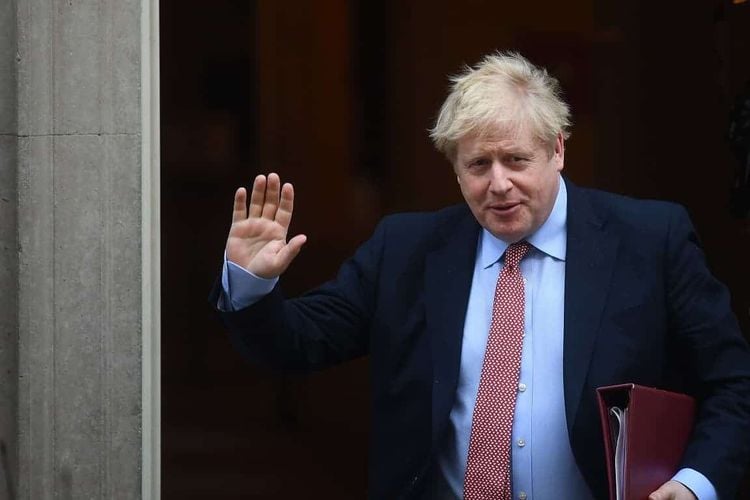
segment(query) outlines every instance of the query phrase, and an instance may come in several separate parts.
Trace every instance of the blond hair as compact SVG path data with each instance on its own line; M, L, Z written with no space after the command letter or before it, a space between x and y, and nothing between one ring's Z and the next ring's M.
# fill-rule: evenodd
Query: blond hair
M522 127L529 127L537 140L542 144L552 149L558 134L562 133L564 140L570 136L571 119L569 105L563 101L559 82L544 69L534 65L518 53L510 52L498 52L486 56L474 68L466 66L463 72L451 78L451 91L442 106L434 127L429 131L435 147L451 161L455 160L457 141L469 134L486 134L501 128L517 130Z

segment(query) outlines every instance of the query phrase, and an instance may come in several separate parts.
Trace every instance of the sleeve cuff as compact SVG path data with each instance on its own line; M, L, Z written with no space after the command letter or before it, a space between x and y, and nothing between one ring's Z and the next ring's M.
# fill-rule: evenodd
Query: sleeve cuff
M676 473L672 478L672 480L679 482L691 490L698 500L718 500L717 492L711 482L701 473L691 468L683 468Z
M235 263L228 261L225 253L221 279L222 287L222 291L217 304L218 309L224 311L236 311L249 306L257 302L273 290L278 281L278 277L270 279L266 279L255 275Z

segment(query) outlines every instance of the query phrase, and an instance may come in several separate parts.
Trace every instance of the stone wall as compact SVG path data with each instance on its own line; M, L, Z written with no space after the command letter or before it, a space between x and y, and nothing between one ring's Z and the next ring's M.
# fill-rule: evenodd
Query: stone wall
M0 3L0 499L13 498L15 491L15 479L17 475L17 362L18 304L17 300L18 280L16 167L17 157L16 41L15 3L7 1Z
M141 1L137 0L18 0L2 3L0 15L0 288L3 294L0 303L0 435L7 449L8 467L17 499L141 498L141 167Z

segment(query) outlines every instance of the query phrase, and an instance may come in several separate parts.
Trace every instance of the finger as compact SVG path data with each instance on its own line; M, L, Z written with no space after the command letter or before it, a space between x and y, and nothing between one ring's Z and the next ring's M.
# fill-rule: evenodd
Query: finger
M262 212L262 217L267 219L274 220L277 210L279 202L280 180L279 175L272 173L268 175L264 202Z
M649 500L697 500L696 495L685 485L678 481L670 480L662 485L660 488L655 491L649 496Z
M234 198L234 203L232 217L232 223L243 220L247 218L246 193L246 189L241 187L236 190Z
M292 184L286 182L282 187L280 201L275 221L285 228L289 227L291 220L293 211L294 199L294 192Z
M249 217L253 217L256 218L261 216L262 212L265 195L266 185L266 177L263 175L258 175L254 180L250 201L249 213Z
M674 498L673 494L674 492L670 486L671 486L668 481L655 491L649 495L648 500L668 500Z
M281 272L287 268L300 252L307 239L306 235L300 234L290 239L286 245L278 252L277 256L279 263L283 268Z

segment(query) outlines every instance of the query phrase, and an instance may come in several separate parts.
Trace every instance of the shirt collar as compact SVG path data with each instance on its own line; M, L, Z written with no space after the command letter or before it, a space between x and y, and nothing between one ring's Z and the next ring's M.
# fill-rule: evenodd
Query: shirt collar
M558 192L552 210L546 221L530 236L526 240L538 250L558 260L564 261L566 257L566 244L567 234L566 230L567 210L567 192L564 180L560 176ZM498 261L505 251L509 244L494 236L484 228L481 233L479 251L477 262L484 268L489 267Z

